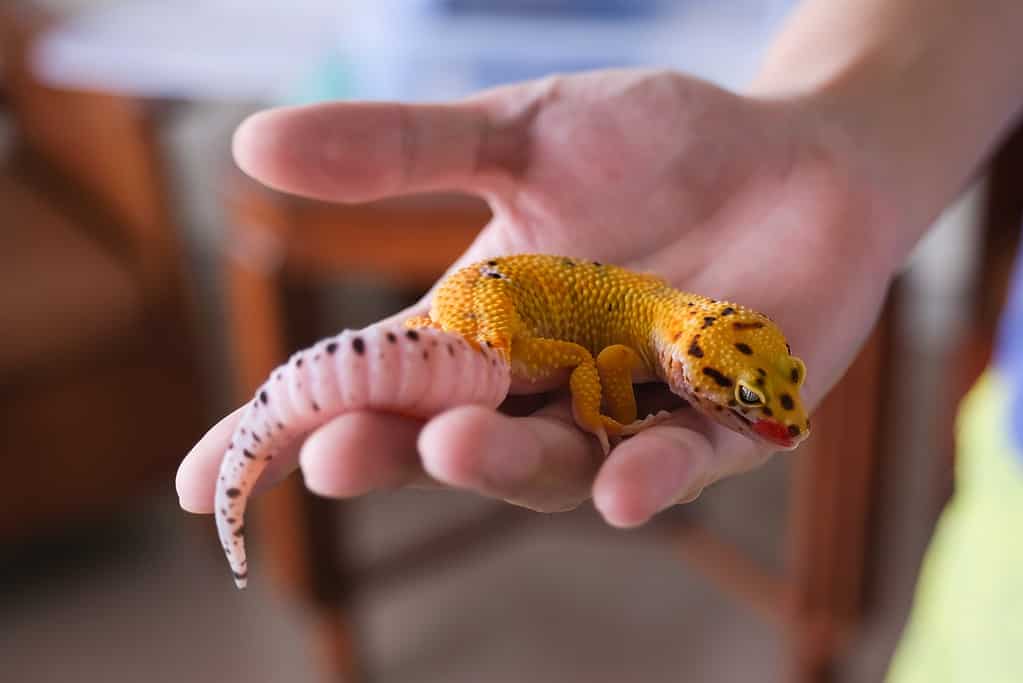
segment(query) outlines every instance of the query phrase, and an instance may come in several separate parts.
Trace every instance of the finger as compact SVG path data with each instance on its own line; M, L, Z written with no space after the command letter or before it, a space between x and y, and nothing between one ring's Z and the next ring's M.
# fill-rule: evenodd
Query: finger
M273 188L321 199L348 202L366 201L399 194L446 189L479 190L485 175L479 172L491 123L483 106L467 102L447 105L410 105L390 103L330 103L274 109L255 114L241 124L234 136L233 150L236 161L243 171Z
M195 513L211 513L213 509L214 490L221 461L231 436L244 408L239 408L223 418L210 429L206 433L184 458L176 473L175 484L180 506L187 511Z
M608 523L617 527L628 528L640 525L670 505L698 494L705 484L706 475L713 456L712 445L705 435L691 428L668 423L649 428L615 446L595 479L593 491L594 505Z
M430 421L419 435L419 448L424 468L434 479L452 486L467 489L540 511L554 511L574 508L589 497L591 483L599 461L597 442L565 419L563 406L556 409L560 414L545 413L523 418L514 418L477 406L465 406L448 411Z
M184 510L199 514L208 514L213 512L214 493L220 466L237 423L241 417L244 406L224 417L206 433L184 458L177 472L175 483L180 505ZM266 467L254 489L254 493L261 493L284 478L297 467L299 446L304 438L300 436L280 449L273 461Z
M654 426L621 443L615 448L599 473L594 484L594 504L608 523L620 527L635 527L648 521L656 514L673 505L696 499L705 487L723 478L747 471L763 464L770 452L739 435L718 426L709 427L693 414L680 413L671 423Z
M416 442L422 425L421 421L394 415L366 412L352 412L339 417L310 435L301 449L300 461L306 486L317 494L330 497L353 497L375 490L394 488L413 483L424 483L427 478L421 466L416 449Z

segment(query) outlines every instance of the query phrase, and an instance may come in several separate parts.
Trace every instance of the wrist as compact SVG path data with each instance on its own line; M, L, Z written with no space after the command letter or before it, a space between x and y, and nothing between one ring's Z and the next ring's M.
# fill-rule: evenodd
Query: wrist
M902 259L947 204L964 188L1023 108L1023 85L1018 75L1023 69L1023 52L1018 45L1018 32L1023 23L1023 5L1013 0L994 0L984 9L967 0L950 0L942 12L934 12L927 0L860 0L856 2L808 1L776 40L749 90L752 97L800 110L806 123L819 132L826 145L836 147L840 163L845 163L870 186L882 203L894 207L887 230L898 233L893 247Z
M927 184L899 181L889 168L899 150L886 145L876 129L863 124L865 117L858 98L828 83L802 91L769 90L760 83L754 85L748 95L760 105L781 114L792 132L795 164L817 170L813 175L823 182L815 192L834 192L840 199L835 203L847 207L855 217L851 222L837 217L834 224L820 225L826 232L840 226L844 234L841 240L848 247L850 259L855 254L864 254L873 277L889 280L901 271L912 248L944 205Z

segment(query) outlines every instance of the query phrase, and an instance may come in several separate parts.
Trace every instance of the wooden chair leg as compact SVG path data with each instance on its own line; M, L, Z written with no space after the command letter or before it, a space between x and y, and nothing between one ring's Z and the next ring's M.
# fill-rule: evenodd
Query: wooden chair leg
M314 654L321 663L326 680L353 683L361 679L355 645L354 629L343 608L347 594L337 517L322 507L330 504L307 493L298 476L292 476L259 500L253 515L270 572L287 593L304 605L310 615ZM237 358L237 375L244 402L271 371L287 357L278 265L266 250L254 251L239 243L227 259L229 308Z
M813 417L816 437L807 443L808 449L799 455L795 465L790 529L789 560L792 584L790 631L792 680L802 683L824 683L835 679L835 664L860 612L866 564L874 479L880 443L879 430L883 407L877 402L884 393L884 360L893 317L890 305L846 376L825 400Z

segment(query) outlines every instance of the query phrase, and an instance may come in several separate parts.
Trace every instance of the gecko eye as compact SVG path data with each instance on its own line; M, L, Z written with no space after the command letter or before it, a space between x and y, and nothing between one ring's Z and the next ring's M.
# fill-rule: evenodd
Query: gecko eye
M748 406L758 406L764 403L763 397L745 385L743 384L738 384L736 391L736 399L742 404Z
M796 357L790 357L793 362L793 366L790 372L790 381L798 387L802 385L805 380L806 372L805 365L802 360Z

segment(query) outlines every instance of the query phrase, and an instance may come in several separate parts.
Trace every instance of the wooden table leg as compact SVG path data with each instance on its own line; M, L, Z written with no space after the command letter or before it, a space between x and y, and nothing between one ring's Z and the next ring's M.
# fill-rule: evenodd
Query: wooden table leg
M884 364L894 317L890 304L853 365L813 416L815 435L795 460L789 544L789 568L792 585L790 631L792 680L801 683L823 683L834 680L837 660L860 614L877 459L883 434L880 418L884 410L886 374Z
M254 508L255 529L269 571L287 593L306 607L310 615L313 653L321 663L326 680L353 683L361 679L356 652L354 630L344 608L348 592L340 537L335 510L323 510L329 503L307 492L298 476L293 476L258 500ZM259 245L235 243L228 255L225 271L228 277L229 308L241 395L245 401L270 372L287 357L278 263L272 235ZM250 228L237 231L243 235L256 233Z

